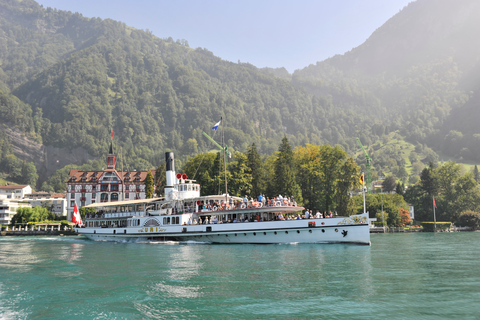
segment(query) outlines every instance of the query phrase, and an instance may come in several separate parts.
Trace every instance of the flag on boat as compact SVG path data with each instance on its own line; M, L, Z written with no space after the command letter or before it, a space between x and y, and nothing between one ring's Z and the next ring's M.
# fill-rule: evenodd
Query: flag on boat
M213 131L217 130L221 122L221 120L215 124L212 128Z
M82 224L82 222L80 214L77 206L75 201L73 214L72 218L72 222L76 224Z

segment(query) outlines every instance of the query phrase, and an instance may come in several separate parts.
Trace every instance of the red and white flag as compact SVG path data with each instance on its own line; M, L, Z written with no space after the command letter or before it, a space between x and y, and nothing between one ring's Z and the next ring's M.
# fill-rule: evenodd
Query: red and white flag
M73 212L72 221L73 223L81 225L82 223L81 217L77 206L75 202L74 206L74 210Z
M437 208L434 196L433 198L433 203L435 208Z

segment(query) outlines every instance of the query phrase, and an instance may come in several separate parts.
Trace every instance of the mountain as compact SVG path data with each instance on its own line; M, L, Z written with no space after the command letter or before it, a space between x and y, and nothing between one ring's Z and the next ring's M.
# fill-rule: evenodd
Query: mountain
M291 75L284 69L260 69L250 64L224 61L205 48L190 48L185 40L161 39L146 31L134 29L121 22L84 17L80 14L41 7L32 0L0 0L0 151L0 171L7 171L3 160L12 150L21 160L34 160L42 178L70 163L82 164L91 159L103 159L108 150L113 128L116 153L120 153L127 168L144 170L161 164L165 150L176 152L181 161L194 154L216 148L204 138L202 131L211 132L211 126L223 116L226 142L230 150L245 151L254 141L260 153L272 155L285 135L293 146L307 143L341 145L350 155L358 151L356 136L366 145L377 144L374 162L377 171L388 171L389 158L396 157L396 166L406 166L397 149L384 152L379 142L390 139L404 139L414 145L417 153L432 153L432 149L457 156L458 147L465 159L480 159L480 148L472 148L473 131L463 133L465 117L477 106L474 92L478 90L479 48L475 36L479 23L480 6L474 1L421 0L411 3L376 31L365 43L349 52L312 65ZM444 147L450 141L456 141L456 148Z
M410 142L425 144L452 157L459 158L460 154L458 150L466 148L461 156L467 160L480 160L478 148L472 149L470 141L456 140L457 148L447 146L451 141L447 136L452 130L462 132L473 125L462 125L473 113L460 110L472 110L478 107L478 91L480 87L480 44L475 38L480 28L480 2L473 0L452 1L446 0L419 0L411 3L374 32L363 44L342 55L338 55L295 72L292 77L294 85L305 89L318 97L330 98L335 106L340 106L369 116L373 120L380 120L390 131L396 130ZM468 136L474 133L465 131Z
M230 150L244 150L254 141L261 153L273 153L285 134L293 145L316 143L343 144L346 149L355 145L353 138L362 127L361 117L348 111L336 109L328 100L318 98L295 86L288 79L281 79L249 64L226 62L204 48L190 48L186 42L157 38L148 32L132 28L121 22L84 17L80 14L44 8L31 0L1 0L0 5L0 24L2 32L0 36L1 82L6 103L0 106L0 111L10 115L0 120L8 127L14 125L22 131L26 137L44 145L62 149L68 153L76 147L88 154L78 159L79 164L92 157L103 157L108 150L111 129L113 128L117 152L121 146L126 165L141 170L157 165L162 161L164 150L173 150L183 157L214 148L202 135L202 131L211 132L211 126L222 117L225 121L225 138ZM69 159L59 158L59 166L68 164ZM8 105L16 105L15 111Z

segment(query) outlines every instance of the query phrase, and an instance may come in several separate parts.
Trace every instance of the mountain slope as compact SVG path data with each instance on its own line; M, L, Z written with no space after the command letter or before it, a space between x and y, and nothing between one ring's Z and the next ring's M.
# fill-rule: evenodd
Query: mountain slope
M147 32L131 28L120 22L86 18L78 14L42 8L32 1L2 0L0 4L3 13L1 19L4 42L11 44L0 49L0 56L8 63L2 64L3 80L14 94L29 107L29 131L46 145L64 148L83 148L96 158L107 153L111 128L113 128L117 144L122 147L128 165L144 169L160 162L166 149L177 151L180 156L186 156L213 148L202 135L222 116L225 120L225 137L230 149L244 150L254 141L261 153L274 153L282 136L287 135L294 146L306 143L341 143L347 150L355 144L354 137L359 130L368 130L372 123L365 126L366 119L353 112L334 108L330 101L310 95L304 89L293 86L288 79L279 79L249 64L237 64L221 60L206 49L191 49L184 43L170 39L160 39Z
M445 128L452 112L466 104L480 85L480 44L476 39L476 35L480 29L480 2L473 0L454 1L444 0L419 0L411 3L374 32L365 43L342 55L338 55L294 73L292 78L293 83L319 97L330 97L333 104L368 115L373 120L379 120L388 127L388 131L399 131L409 142L426 144L438 151L445 151L444 143L447 143ZM480 152L471 150L470 160L480 156ZM448 156L459 156L450 151ZM460 149L469 147L464 144Z

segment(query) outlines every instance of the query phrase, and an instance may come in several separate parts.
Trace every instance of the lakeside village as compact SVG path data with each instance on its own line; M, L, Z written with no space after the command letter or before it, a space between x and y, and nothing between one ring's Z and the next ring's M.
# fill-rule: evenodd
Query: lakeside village
M1 235L75 235L76 217L80 218L80 214L75 213L78 203L81 208L91 204L146 199L146 184L149 171L117 171L115 165L115 156L111 145L107 160L107 169L102 171L91 171L71 170L68 178L66 194L61 193L33 192L29 185L17 185L7 184L0 187L0 219ZM234 200L230 199L231 203L221 202L212 205L202 204L206 210L225 211L241 208L246 209L256 207L260 204L267 207L274 206L297 206L294 198L280 195L274 198L260 196L253 198L242 198ZM457 228L450 223L443 222L429 223L419 226L388 228L384 222L378 222L376 218L369 218L370 233L433 231L433 225L439 231L459 231L468 230L468 228ZM283 220L313 219L330 218L337 216L336 212L322 212L306 208L306 210L278 217ZM184 224L212 224L219 223L215 216L210 219L189 221ZM409 206L409 212L405 211L404 221L409 224L414 218L414 206ZM237 221L240 222L256 222L255 217L251 216L248 221ZM38 215L32 223L29 215ZM24 214L19 218L14 218L17 213Z

